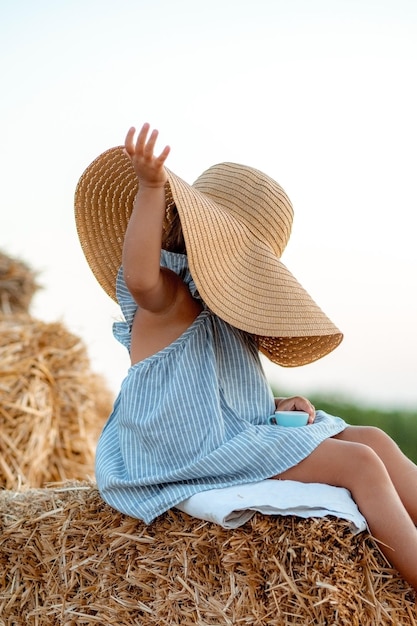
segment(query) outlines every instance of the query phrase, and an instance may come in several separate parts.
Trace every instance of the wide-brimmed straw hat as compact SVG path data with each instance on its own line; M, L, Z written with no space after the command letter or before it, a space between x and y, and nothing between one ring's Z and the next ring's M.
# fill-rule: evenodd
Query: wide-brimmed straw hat
M293 208L284 190L269 176L253 168L233 163L220 163L209 168L191 185L167 169L172 196L178 209L185 240L190 270L199 292L207 306L222 319L240 329L257 336L260 350L272 361L283 366L298 366L312 362L326 355L338 346L344 336L317 305L281 261L281 256L288 241L292 225ZM132 165L122 146L106 151L93 161L80 178L75 195L75 216L80 243L92 271L106 293L115 300L116 275L121 263L124 235L138 188L138 182Z

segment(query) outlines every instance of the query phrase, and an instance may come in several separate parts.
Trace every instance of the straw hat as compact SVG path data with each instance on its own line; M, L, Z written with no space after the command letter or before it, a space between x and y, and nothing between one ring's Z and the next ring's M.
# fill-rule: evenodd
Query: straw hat
M207 169L191 186L167 169L171 192L179 213L186 243L189 266L200 295L211 310L228 323L258 337L260 350L272 361L283 366L297 366L313 362L335 349L342 340L342 334L316 304L280 260L291 231L293 212L291 202L283 189L272 179L256 169L233 163L222 163ZM124 235L139 183L130 161L121 146L105 151L85 170L78 183L75 195L75 217L80 242L87 260L97 280L109 296L115 300L115 280L121 261Z

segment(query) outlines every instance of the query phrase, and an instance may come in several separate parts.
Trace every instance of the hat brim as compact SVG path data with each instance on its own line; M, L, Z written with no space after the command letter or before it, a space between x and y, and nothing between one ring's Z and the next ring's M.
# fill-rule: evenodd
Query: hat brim
M197 183L190 185L167 169L172 192L180 217L185 239L190 270L200 294L207 306L217 315L235 327L257 336L261 351L274 362L287 367L303 365L321 358L339 345L343 336L286 267L269 244L254 236L248 227L236 218L221 201L214 187L212 193L199 191ZM115 287L117 273L121 263L124 234L129 220L138 186L137 179L130 161L121 146L108 150L93 161L80 178L75 194L75 219L80 242L88 263L102 288L112 299L116 300Z
M75 193L75 218L77 231L83 252L92 271L102 288L116 302L116 277L121 264L124 237L138 187L138 182L130 161L122 147L115 147L108 150L95 159L86 169L79 180Z
M267 243L255 237L251 231L228 211L219 201L219 192L207 193L207 180L204 194L168 170L171 188L180 216L186 243L188 260L191 273L201 296L210 309L233 326L257 336L261 351L274 362L287 367L303 365L321 358L336 348L343 339L343 335L310 296ZM234 164L219 164L218 168Z

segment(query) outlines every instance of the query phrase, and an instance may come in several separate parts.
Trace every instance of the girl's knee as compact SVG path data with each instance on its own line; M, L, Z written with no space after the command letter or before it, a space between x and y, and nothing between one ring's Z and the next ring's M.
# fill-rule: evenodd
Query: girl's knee
M356 467L364 465L369 467L379 462L380 461L379 457L375 451L372 446L367 443L361 442L353 442L349 452L351 456L350 461L351 464Z
M400 450L396 442L386 433L381 428L370 426L366 428L366 432L365 443L372 448L381 459L387 460L391 458L395 458L398 454Z
M381 428L374 426L363 426L362 428L366 439L372 442L381 442L390 441L391 439Z
M318 482L346 488L351 490L367 475L379 480L378 473L382 476L384 471L384 467L380 459L371 447L363 443L335 438L326 440L302 462L276 477L278 478L306 482Z
M348 471L350 474L348 480L351 484L348 488L352 491L356 491L361 484L365 487L365 485L381 486L390 482L389 476L385 466L381 458L371 445L360 443L352 443L350 450Z
M341 433L341 439L366 445L370 447L379 454L379 451L392 447L397 447L397 445L390 436L381 429L375 426L351 426Z

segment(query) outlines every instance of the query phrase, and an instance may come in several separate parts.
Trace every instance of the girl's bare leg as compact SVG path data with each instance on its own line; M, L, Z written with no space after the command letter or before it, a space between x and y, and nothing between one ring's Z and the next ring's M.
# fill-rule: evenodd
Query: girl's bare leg
M369 445L357 441L343 440L339 434L338 438L331 438L323 442L305 459L296 466L274 478L292 480L308 483L317 482L348 488L360 510L366 519L371 532L375 538L381 542L380 547L388 559L410 585L417 591L417 530L398 493L383 461ZM345 433L345 439L351 435Z
M371 447L377 454L383 462L388 472L396 490L400 497L413 522L417 525L417 466L409 459L404 455L398 446L388 435L378 428L365 426L352 426L347 428L334 438L341 440L362 443Z

